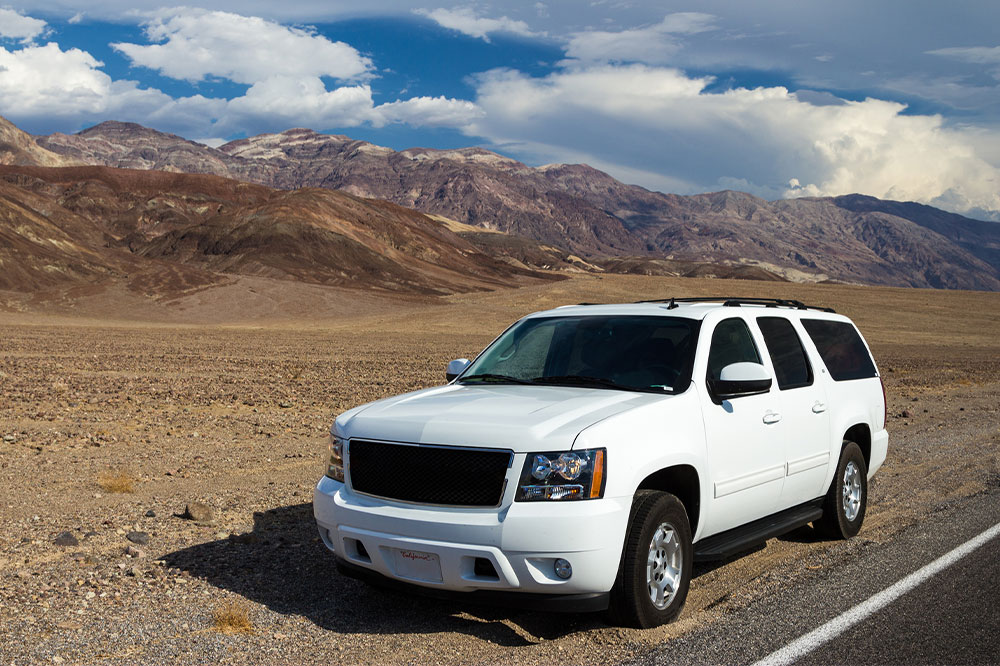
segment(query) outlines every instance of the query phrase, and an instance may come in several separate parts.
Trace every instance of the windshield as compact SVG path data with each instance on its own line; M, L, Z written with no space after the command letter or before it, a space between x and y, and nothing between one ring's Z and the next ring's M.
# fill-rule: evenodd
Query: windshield
M675 393L685 389L689 381L699 321L661 316L618 316L568 316L524 319L511 327L476 359L458 380L463 383L495 382L570 385L663 393Z

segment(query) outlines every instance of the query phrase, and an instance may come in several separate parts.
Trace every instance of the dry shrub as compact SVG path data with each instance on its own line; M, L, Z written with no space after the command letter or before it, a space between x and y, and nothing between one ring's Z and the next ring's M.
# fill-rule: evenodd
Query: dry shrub
M238 601L227 601L215 608L212 613L213 628L217 631L227 634L247 634L253 632L253 626L249 616L249 609L245 603Z
M132 475L124 470L104 472L99 475L98 484L102 489L109 493L133 493L138 480Z

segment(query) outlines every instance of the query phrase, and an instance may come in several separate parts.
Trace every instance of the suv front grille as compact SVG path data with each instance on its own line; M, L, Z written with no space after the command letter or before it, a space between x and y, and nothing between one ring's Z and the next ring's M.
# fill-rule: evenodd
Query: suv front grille
M513 456L512 451L398 444L351 439L348 448L348 466L351 485L356 492L409 502L440 505L493 507L499 505L503 495L505 478Z

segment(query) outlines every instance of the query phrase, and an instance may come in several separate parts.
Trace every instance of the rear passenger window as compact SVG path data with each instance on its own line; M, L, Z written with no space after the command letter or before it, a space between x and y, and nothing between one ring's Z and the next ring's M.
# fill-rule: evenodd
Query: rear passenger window
M718 324L713 334L708 361L708 379L718 380L722 369L728 365L739 362L747 362L760 363L761 359L746 323L741 318L731 318L723 321Z
M875 367L867 348L854 326L846 322L806 319L802 319L803 326L816 346L833 379L839 381L868 378L877 376Z
M764 338L765 344L773 365L778 386L780 390L791 389L811 385L813 380L811 368L800 340L791 322L781 317L759 317L757 321Z

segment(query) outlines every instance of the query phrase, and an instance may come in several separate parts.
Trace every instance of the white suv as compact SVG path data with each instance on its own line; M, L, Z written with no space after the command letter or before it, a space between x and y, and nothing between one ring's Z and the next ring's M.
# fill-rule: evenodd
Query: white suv
M563 307L527 316L508 328L472 362L462 358L448 364L448 384L362 405L339 415L331 430L331 457L327 473L314 490L314 512L321 536L343 574L433 593L467 593L465 598L574 611L609 610L613 622L646 628L674 620L685 602L694 561L724 559L811 521L826 534L844 539L857 533L865 515L868 480L886 459L885 391L866 343L848 317L790 300L714 298Z

